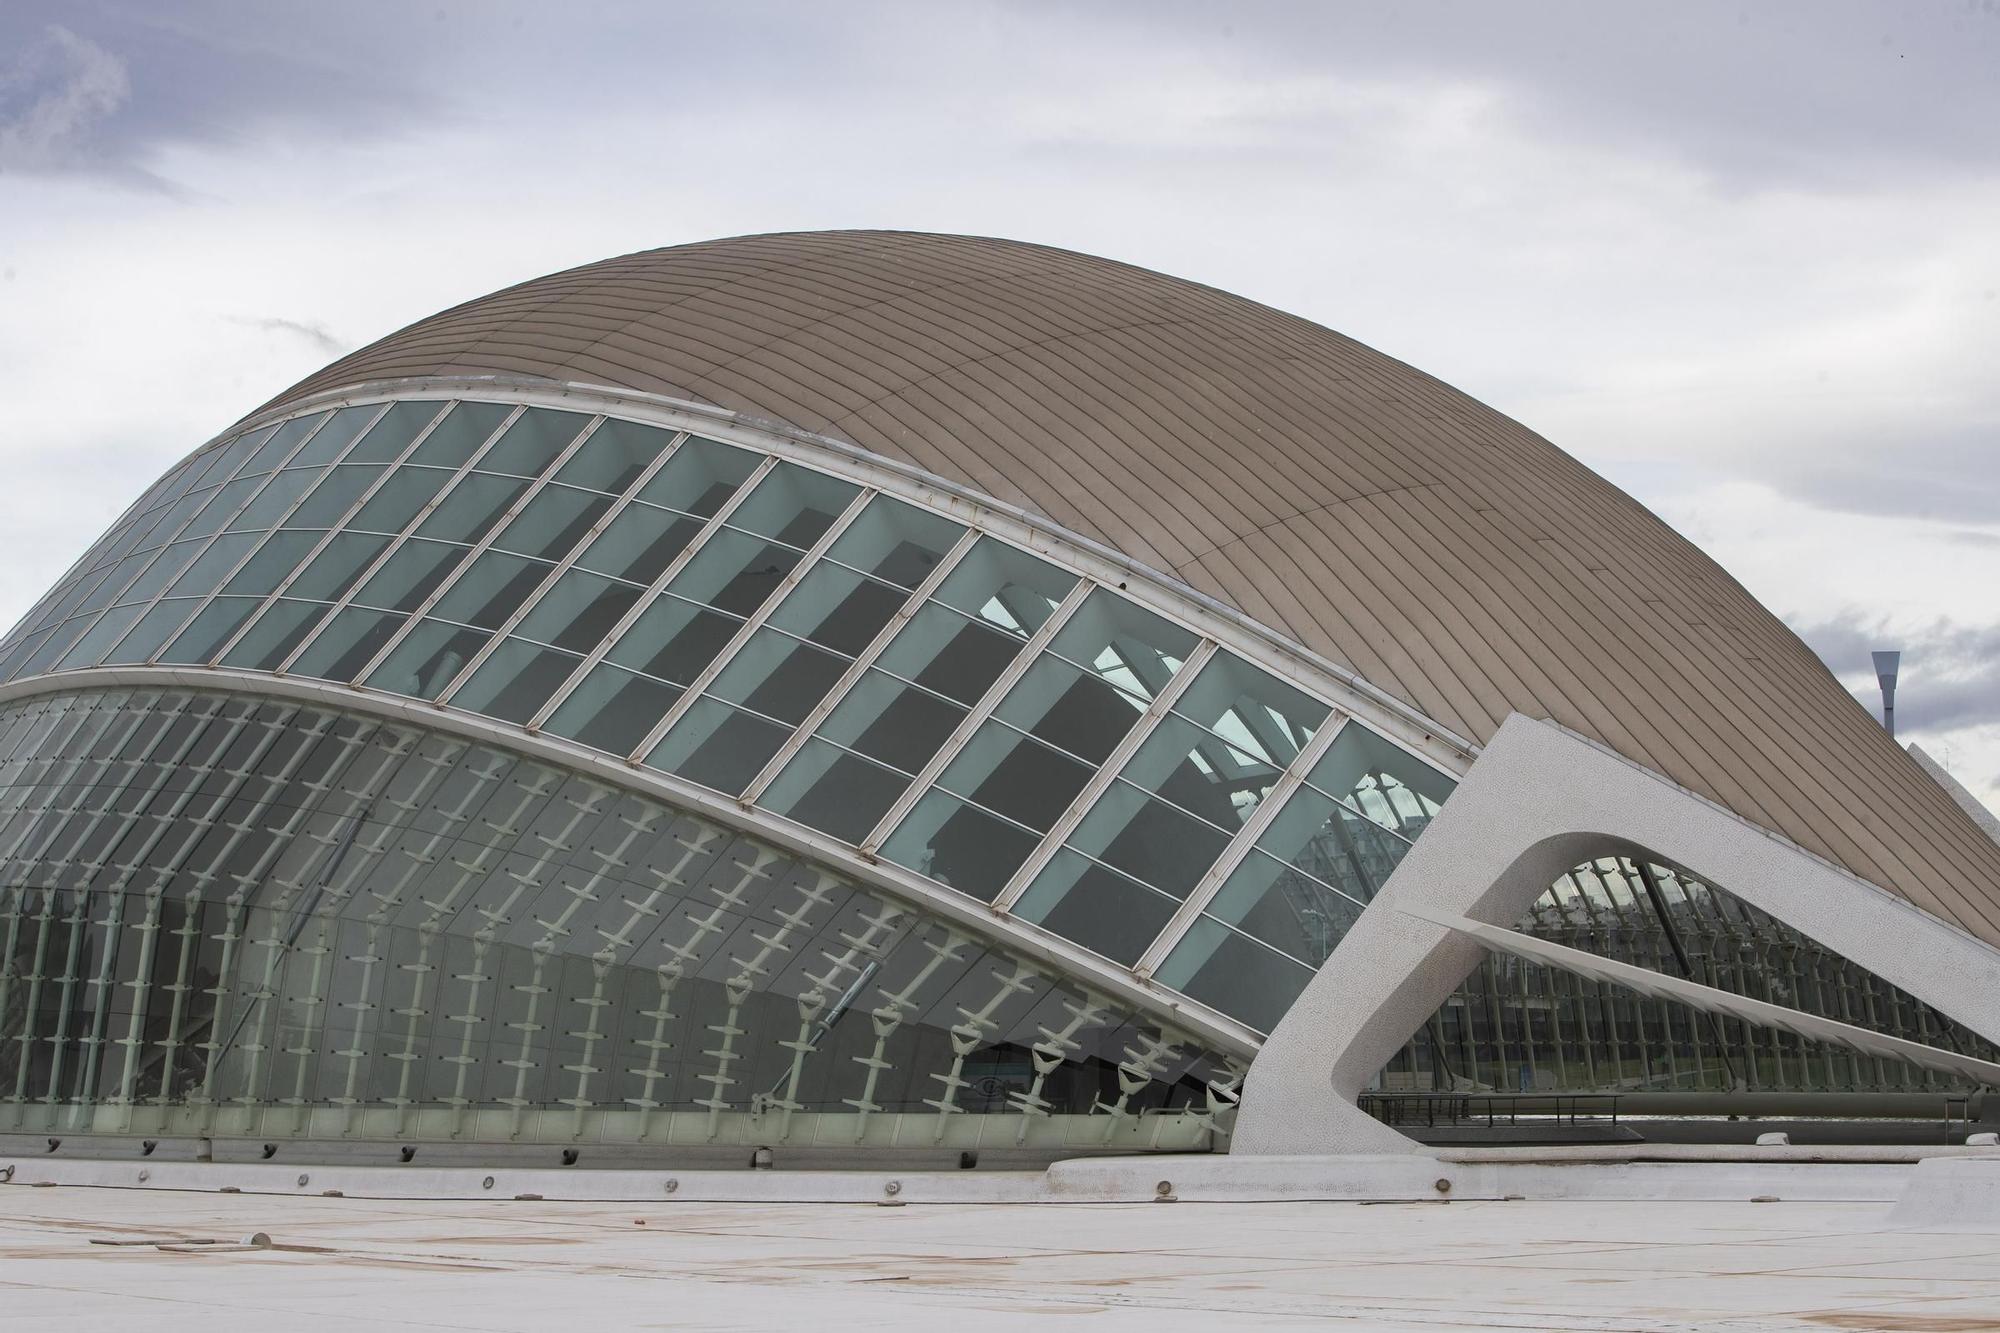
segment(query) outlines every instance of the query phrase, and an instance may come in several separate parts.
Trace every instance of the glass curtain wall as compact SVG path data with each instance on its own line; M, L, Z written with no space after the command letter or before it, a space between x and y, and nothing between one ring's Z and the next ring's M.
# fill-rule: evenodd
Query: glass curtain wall
M172 691L103 691L43 697L0 710L0 1132L138 1132L542 1142L895 1144L909 1147L1104 1143L1136 1148L1212 1146L1242 1068L1156 1019L832 873L638 795L506 751L341 712L235 695Z

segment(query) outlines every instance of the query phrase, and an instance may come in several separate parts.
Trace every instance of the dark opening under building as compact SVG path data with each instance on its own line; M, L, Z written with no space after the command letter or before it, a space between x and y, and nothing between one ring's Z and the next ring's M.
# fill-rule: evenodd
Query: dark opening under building
M1813 1098L1872 1093L1972 1100L2000 1073L2000 846L1853 701L1804 645L1711 561L1619 491L1526 429L1415 370L1311 323L1197 284L1042 246L948 236L857 232L748 237L632 255L535 280L426 319L331 365L229 427L148 488L0 645L0 1133L354 1144L624 1145L628 1150L1021 1154L1402 1144L1358 1104L1507 1092Z

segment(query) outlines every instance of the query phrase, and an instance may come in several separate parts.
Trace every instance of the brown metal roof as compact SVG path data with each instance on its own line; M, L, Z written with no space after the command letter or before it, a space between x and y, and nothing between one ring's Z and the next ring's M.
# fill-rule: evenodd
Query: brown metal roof
M888 232L756 235L633 254L534 280L433 316L336 362L275 401L371 380L425 375L503 375L597 384L691 399L845 440L1026 508L1168 572L1358 672L1461 734L1483 741L1512 709L1561 722L2000 945L2000 849L1872 720L1797 638L1706 556L1629 497L1532 432L1437 380L1331 331L1235 295L1099 258L1005 240Z

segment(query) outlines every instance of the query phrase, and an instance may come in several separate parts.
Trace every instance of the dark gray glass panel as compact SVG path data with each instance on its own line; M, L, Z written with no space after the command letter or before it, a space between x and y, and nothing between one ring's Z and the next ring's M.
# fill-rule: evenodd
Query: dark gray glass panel
M943 746L967 713L967 708L872 669L864 674L828 717L818 733L836 742L912 774L921 769Z
M606 419L565 463L552 480L566 485L588 488L614 495L620 494L637 479L674 437L672 432L628 422Z
M867 574L910 590L923 582L963 533L965 528L929 511L886 496L877 496L850 524L828 550L827 557Z
M515 638L504 641L450 700L451 706L518 723L528 722L583 661L579 655L542 647Z
M475 544L505 516L508 510L527 488L529 482L519 478L473 473L461 478L416 529L418 535L437 540Z
M369 565L391 540L387 536L339 533L306 565L287 592L288 596L303 600L332 601L343 595L367 570Z
M1156 976L1159 981L1264 1033L1272 1030L1314 975L1311 968L1276 954L1206 918L1198 919Z
M924 795L883 846L883 857L984 902L992 902L1039 843L1041 835L1005 821L935 789Z
M164 642L180 628L194 612L199 603L197 598L169 598L153 604L132 628L104 658L107 664L133 664L147 662Z
M326 528L338 526L345 515L385 470L379 466L342 464L332 468L294 512L282 522L285 528Z
M684 692L679 688L605 663L594 668L549 719L543 730L619 755L630 755Z
M381 665L368 676L365 683L372 687L415 698L434 699L450 684L491 637L490 631L464 628L432 619L420 622Z
M350 683L382 649L404 621L403 615L350 606L337 613L288 671L295 675Z
M689 437L636 495L637 500L704 518L714 515L761 463L760 455L699 437Z
M327 615L331 607L323 603L281 600L269 605L241 638L223 657L223 664L251 669L276 670Z
M564 573L523 619L515 632L521 637L547 643L578 653L587 653L605 639L638 598L640 589L596 575L573 569Z
M439 469L411 467L401 467L391 472L381 487L346 525L351 530L399 534L434 500L451 475Z
M531 408L522 414L478 460L476 465L479 471L510 474L529 479L543 474L590 420L588 415L542 408Z
M1059 852L1016 904L1016 915L1115 962L1134 964L1175 911L1176 900L1066 848Z
M1227 846L1231 834L1146 795L1128 783L1114 782L1095 802L1066 844L1178 899L1184 899ZM1050 901L1042 885L1054 871L1053 866L1040 877L1029 894L1044 902Z
M576 562L580 567L642 584L651 584L704 526L702 520L634 504L624 509L586 549Z
M742 617L750 615L782 587L783 581L803 557L803 553L789 546L728 529L713 534L667 587L675 595Z
M933 599L1023 638L1037 630L1077 583L1076 575L991 538L982 537L943 581Z
M1044 833L1054 824L1089 779L1093 769L1071 756L1063 754L997 721L988 720L941 774L937 785Z
M345 462L392 464L407 448L418 432L430 423L445 405L439 401L400 401L391 405L387 412L347 454Z
M1145 704L1096 674L1087 672L1045 654L1020 678L996 711L996 715L1031 733L1094 764L1105 760L1142 714Z
M1019 654L1026 640L975 619L927 602L878 657L878 664L885 670L966 703L976 703Z
M317 467L332 462L381 411L379 403L340 408L312 437L287 465L293 467ZM280 428L280 435L300 422L296 419Z
M404 611L415 610L472 553L469 547L412 537L396 550L357 593L354 600L361 605Z
M807 743L757 801L760 806L858 846L913 780L909 776L815 738Z
M759 630L735 653L709 689L712 696L739 704L778 720L796 726L825 695L849 665L848 660L767 628Z
M231 533L216 538L167 590L169 596L180 597L205 595L216 590L223 580L258 542L258 535L249 533Z
M770 624L849 657L860 654L909 598L906 590L870 579L843 567L824 561L815 566L784 599L770 617Z
M289 469L268 479L262 490L227 525L227 531L238 532L263 530L276 526L322 474L315 469Z
M459 469L498 429L512 408L505 404L461 402L429 433L409 458L410 463L447 469Z
M781 541L803 550L823 536L860 490L853 484L785 462L771 469L742 503L731 512L728 521L732 528Z
M594 492L550 484L540 491L494 538L494 548L550 560L560 560L583 539L612 502L610 497Z
M207 606L160 656L160 661L181 664L203 663L211 660L215 654L256 609L259 603L257 598L221 596Z
M690 708L666 739L647 756L645 763L731 796L743 790L789 737L792 729L729 707L712 699L702 699Z
M479 556L437 602L432 613L438 618L486 628L495 628L514 614L551 571L552 566L515 555L490 550Z
M647 608L607 654L609 661L679 684L689 684L713 660L742 624L737 620L675 598L661 598Z
M141 605L135 604L113 608L104 613L61 659L55 667L59 670L95 665L102 657L132 626L144 609Z

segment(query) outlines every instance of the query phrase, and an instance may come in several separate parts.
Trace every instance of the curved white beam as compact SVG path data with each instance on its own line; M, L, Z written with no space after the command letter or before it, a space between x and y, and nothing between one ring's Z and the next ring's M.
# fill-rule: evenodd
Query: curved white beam
M1704 882L1716 884L1992 1040L2000 1040L2000 950L1559 725L1511 715L1373 902L1268 1039L1248 1075L1231 1152L1268 1154L1428 1151L1360 1110L1355 1100L1388 1060L1480 962L1481 942L1424 916L1437 914L1510 926L1560 875L1595 856L1628 855L1683 868Z

